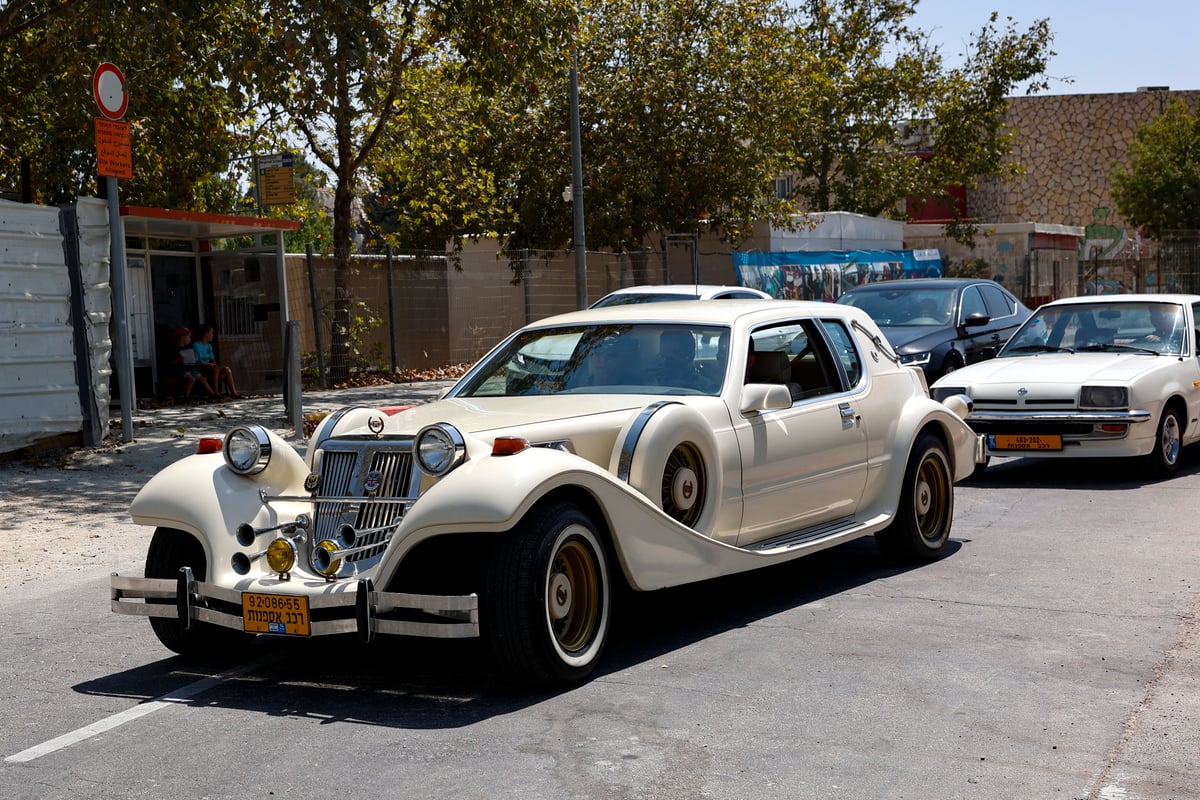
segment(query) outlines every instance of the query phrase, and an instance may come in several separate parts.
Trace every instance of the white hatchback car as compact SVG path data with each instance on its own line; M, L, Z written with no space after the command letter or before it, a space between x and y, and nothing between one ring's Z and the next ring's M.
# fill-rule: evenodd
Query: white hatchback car
M150 479L130 506L134 522L152 527L144 577L112 577L112 610L147 616L163 645L182 654L205 654L261 633L291 638L333 634L484 637L504 670L521 680L549 684L582 680L595 668L609 633L613 598L620 585L643 592L764 567L872 534L887 554L914 561L938 558L951 533L954 481L971 475L983 448L964 422L966 398L931 401L920 372L903 366L866 313L844 305L767 300L647 304L581 311L536 322L514 333L483 358L440 400L393 413L365 407L345 408L322 420L301 453L261 425L236 426L217 453L191 455Z
M644 285L627 287L615 290L594 303L589 307L596 308L618 305L687 300L742 299L772 299L772 295L757 289L735 286L692 284L669 284L667 285Z
M1175 294L1132 294L1073 297L1041 305L993 359L960 369L934 382L930 391L935 398L966 394L974 401L966 422L985 437L989 455L1045 458L1138 457L1150 476L1168 477L1178 470L1182 447L1200 439L1200 353L1197 349L1197 325L1200 318L1200 296Z

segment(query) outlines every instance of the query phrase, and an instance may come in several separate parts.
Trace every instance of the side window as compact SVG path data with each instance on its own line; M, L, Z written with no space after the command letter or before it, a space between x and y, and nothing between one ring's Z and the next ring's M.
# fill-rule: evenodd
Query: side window
M847 375L850 387L856 386L862 378L864 370L859 351L855 345L853 337L841 320L822 320L822 324L834 344L835 350L835 357L840 360Z
M1010 316L1015 313L1015 305L1010 297L1001 289L997 286L984 285L980 287L983 293L988 315L994 319Z
M1196 327L1192 332L1192 344L1194 356L1200 357L1200 302L1192 304L1193 323Z
M988 311L978 287L974 286L970 286L963 291L961 308L959 320L961 321L967 318L970 314L977 313L987 315Z

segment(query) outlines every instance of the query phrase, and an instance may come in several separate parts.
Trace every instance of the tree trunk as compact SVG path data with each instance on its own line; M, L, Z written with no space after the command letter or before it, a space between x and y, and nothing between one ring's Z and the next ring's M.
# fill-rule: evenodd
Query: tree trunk
M331 384L343 382L349 377L351 345L350 337L352 314L352 300L350 288L351 268L351 237L352 233L351 196L352 181L339 179L335 187L334 202L333 250L335 259L334 274L334 293L331 326L330 353L328 373Z

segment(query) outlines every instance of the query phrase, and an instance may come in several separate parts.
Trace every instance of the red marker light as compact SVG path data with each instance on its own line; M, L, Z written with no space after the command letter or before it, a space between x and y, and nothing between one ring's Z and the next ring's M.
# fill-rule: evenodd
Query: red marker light
M219 438L203 437L198 441L197 450L197 454L209 454L222 452L223 446L223 440Z
M492 455L497 456L512 455L527 449L530 445L528 440L520 437L510 436L500 436L495 438L493 445Z

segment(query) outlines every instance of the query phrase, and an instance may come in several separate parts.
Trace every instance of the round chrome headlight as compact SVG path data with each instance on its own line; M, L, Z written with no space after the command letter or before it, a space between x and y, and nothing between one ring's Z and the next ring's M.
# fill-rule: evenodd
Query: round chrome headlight
M429 475L436 476L444 475L463 461L465 457L465 440L457 429L446 423L437 423L426 427L419 431L414 442L414 452L418 466Z
M226 435L223 452L226 463L234 472L244 475L257 474L266 468L271 458L271 447L269 438L265 429L257 425L250 425L234 428Z

